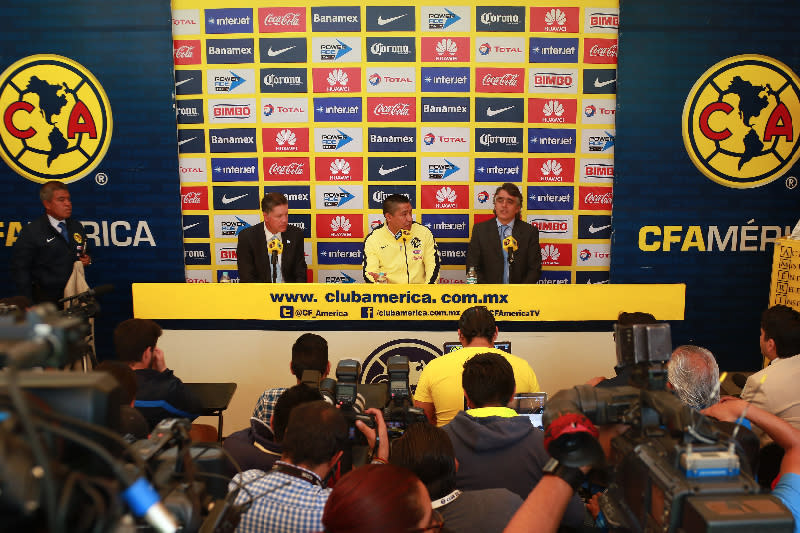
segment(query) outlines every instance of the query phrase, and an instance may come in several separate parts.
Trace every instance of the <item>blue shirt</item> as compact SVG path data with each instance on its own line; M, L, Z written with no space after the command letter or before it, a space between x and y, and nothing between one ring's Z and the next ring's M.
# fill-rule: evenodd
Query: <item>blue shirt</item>
M253 412L252 417L262 420L266 425L270 427L272 415L274 411L275 405L278 399L288 388L272 388L264 391L259 398Z
M235 532L240 533L311 533L323 531L322 518L325 505L331 490L318 485L297 477L276 471L265 472L253 469L237 475L229 485L229 490L234 490L239 482L247 487L240 490L235 500L235 505L240 505L253 498L252 505L242 518ZM319 481L319 476L305 469L295 466L309 473Z
M780 479L772 493L776 497L791 511L794 519L794 533L800 533L800 475L793 473L784 473Z

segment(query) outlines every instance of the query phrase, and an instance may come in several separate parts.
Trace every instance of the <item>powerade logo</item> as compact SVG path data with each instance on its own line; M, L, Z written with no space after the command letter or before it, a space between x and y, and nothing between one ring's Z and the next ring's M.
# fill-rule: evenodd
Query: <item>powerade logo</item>
M475 147L475 152L515 152L520 153L524 151L523 128L475 128L475 134L476 138Z
M254 57L254 39L250 38L241 38L237 39L206 39L206 55L208 64L224 64L247 63L253 63Z
M361 152L363 145L361 128L315 128L314 132L315 138L315 149L319 152Z
M237 237L241 231L247 228L260 223L261 219L260 215L243 215L215 215L214 219L215 233L215 238L228 238Z
M576 141L576 129L571 129L528 128L528 153L574 153Z
M461 243L439 242L438 247L442 265L466 265L467 243Z
M415 31L415 13L413 5L411 6L366 6L366 32L384 32Z
M258 181L258 167L257 158L211 158L212 172L212 181L217 182Z
M375 185L370 185L368 189L368 209L382 209L382 203L387 197L393 194L399 194L408 198L412 208L416 206L416 187L409 185L387 185L383 186Z
M416 58L416 52L415 41L413 37L393 38L389 38L367 37L366 41L367 47L367 62L414 62Z
M458 97L421 97L421 118L422 122L470 122L470 99L466 97L462 98Z
M607 130L583 130L582 135L582 153L602 153L613 154L615 142L615 129Z
M191 99L189 100L176 100L176 106L177 120L178 124L196 124L203 123L204 119L203 112L203 103L201 99Z
M196 238L209 238L209 220L207 215L183 215L182 218L183 239Z
M526 16L525 8L521 6L478 6L476 9L476 30L479 32L524 32Z
M251 94L255 92L255 86L254 81L255 77L253 69L243 69L236 68L232 69L211 69L206 72L208 92L210 94ZM178 75L180 71L176 71L176 80Z
M447 157L426 157L422 158L421 167L421 175L423 180L434 181L467 181L469 176L469 158L465 157L453 157L452 155Z
M289 209L311 209L310 188L309 186L271 186L271 185L265 188L265 192L278 192L283 194L287 197L288 204Z
M211 34L248 33L253 33L253 13L252 9L244 8L224 8L220 9L205 9L206 33Z
M362 101L360 97L334 97L330 98L314 98L314 122L361 122L362 118Z
M527 191L528 195L527 209L532 210L560 210L573 209L574 199L574 191L573 187L546 186L529 186Z
M578 239L610 239L612 231L611 220L611 215L582 215L579 215L579 222Z
M518 158L476 158L474 178L476 182L522 182L522 159Z
M371 152L416 152L416 129L396 127L388 128L371 128L368 128L368 150Z
M277 68L275 69L260 69L261 88L261 93L307 93L307 72L305 68Z
M184 261L185 265L210 265L211 263L210 243L184 243Z
M359 270L351 269L347 270L343 269L337 270L330 270L318 269L317 274L319 283L326 283L330 284L335 283L342 284L363 283L363 273Z
M578 54L579 38L553 38L531 37L529 49L530 53L529 58L529 63L578 63Z
M537 284L570 284L571 278L571 273L568 271L557 271L543 270Z
M470 92L470 67L421 67L421 92Z
M202 94L202 73L198 70L174 70L175 80L175 95L191 95Z
M519 123L524 122L524 100L520 98L488 98L476 97L475 102L475 118L476 122L496 122Z
M307 42L305 38L259 38L260 63L305 63L307 59Z
M187 129L178 129L178 150L180 154L189 153L205 153L205 135L203 130Z
M361 40L358 38L312 38L312 50L313 54L312 59L315 62L356 62L360 61L361 55Z
M454 7L432 6L423 6L421 9L421 25L423 30L432 31L465 32L470 31L470 8L465 6Z
M258 188L254 186L222 186L213 188L213 206L215 210L234 210L238 211L249 210L258 210L260 207L260 198Z
M211 153L253 152L257 152L256 136L256 132L255 128L228 128L224 129L210 129L209 134L209 145Z
M317 243L318 264L341 264L360 265L363 260L363 243Z
M430 230L435 238L469 238L469 214L422 214L422 224Z
M551 214L546 216L536 215L529 215L527 220L529 224L537 228L539 232L540 238L549 239L571 239L573 236L573 215L555 215Z
M311 12L312 32L361 32L360 6L348 6L346 7L312 7Z
M302 214L290 213L288 223L293 226L303 231L304 238L310 239L312 235L311 227L312 229L311 214Z
M368 179L375 181L416 181L416 159L413 157L368 157Z
M363 209L363 187L359 185L340 186L332 185L328 186L316 185L316 207L319 209Z

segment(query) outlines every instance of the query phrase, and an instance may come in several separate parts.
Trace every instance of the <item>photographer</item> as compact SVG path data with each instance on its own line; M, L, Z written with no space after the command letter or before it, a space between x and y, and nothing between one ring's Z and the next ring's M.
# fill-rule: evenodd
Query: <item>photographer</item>
M230 491L242 485L246 487L236 497L235 504L241 505L252 499L252 505L242 517L237 533L300 533L321 531L323 511L331 489L327 487L328 480L335 475L348 440L348 427L342 412L322 400L301 404L292 410L282 444L283 450L281 458L269 472L250 470L236 476L229 486ZM388 457L388 435L380 410L369 408L366 412L375 416L377 432L357 421L356 426L366 437L371 448L376 449L373 461L385 463Z

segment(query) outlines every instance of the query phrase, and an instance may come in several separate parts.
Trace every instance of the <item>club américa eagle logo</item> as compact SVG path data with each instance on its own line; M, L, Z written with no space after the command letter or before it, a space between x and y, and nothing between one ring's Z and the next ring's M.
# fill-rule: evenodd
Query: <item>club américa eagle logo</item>
M800 118L800 79L788 66L773 58L761 55L748 54L730 57L710 67L695 83L685 101L682 123L684 145L694 165L706 176L718 184L733 188L752 188L765 185L779 178L791 169L800 157L798 131L794 126L794 118Z
M101 162L109 147L113 126L111 108L107 95L96 77L86 68L72 59L52 54L40 54L26 57L15 62L0 75L0 111L2 118L0 129L0 156L15 172L28 179L41 183L51 180L59 180L66 183L75 181L87 175Z

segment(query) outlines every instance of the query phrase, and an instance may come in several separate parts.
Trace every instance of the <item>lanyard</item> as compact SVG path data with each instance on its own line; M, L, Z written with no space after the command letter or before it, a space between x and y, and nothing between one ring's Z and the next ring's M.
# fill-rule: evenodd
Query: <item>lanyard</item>
M317 476L311 473L290 464L280 462L273 465L273 470L294 477L298 478L318 486L322 486L322 483Z
M455 501L461 494L460 490L457 489L452 492L444 497L435 501L432 501L431 504L433 509L437 509Z

